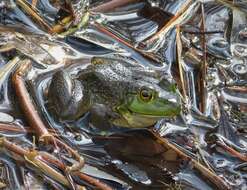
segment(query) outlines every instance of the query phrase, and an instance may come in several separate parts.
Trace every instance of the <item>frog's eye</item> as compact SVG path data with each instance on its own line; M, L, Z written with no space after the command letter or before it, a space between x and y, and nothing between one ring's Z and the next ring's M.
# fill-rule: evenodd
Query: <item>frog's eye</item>
M153 99L154 95L154 91L151 89L149 89L145 87L143 87L140 91L140 96L141 100L145 101L146 102L147 102Z

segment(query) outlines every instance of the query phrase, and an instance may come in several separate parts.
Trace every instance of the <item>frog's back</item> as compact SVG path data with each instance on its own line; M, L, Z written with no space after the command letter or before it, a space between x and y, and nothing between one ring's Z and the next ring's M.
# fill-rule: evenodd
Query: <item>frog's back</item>
M126 93L131 87L130 83L133 83L132 80L133 75L131 69L126 67L125 65L115 60L104 60L104 63L100 63L94 64L89 65L88 68L79 73L79 79L82 83L93 95L97 102L101 103L118 104Z

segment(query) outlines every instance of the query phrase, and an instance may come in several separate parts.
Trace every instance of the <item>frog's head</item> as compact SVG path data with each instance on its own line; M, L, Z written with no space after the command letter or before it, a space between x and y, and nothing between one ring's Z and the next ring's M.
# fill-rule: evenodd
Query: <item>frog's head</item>
M155 123L162 118L167 118L167 117L171 118L178 115L180 113L181 109L180 103L177 96L175 87L173 84L169 84L163 85L144 82L139 82L137 86L134 91L130 92L125 96L125 100L123 104L117 107L118 111L126 121L128 127L146 127L151 126Z

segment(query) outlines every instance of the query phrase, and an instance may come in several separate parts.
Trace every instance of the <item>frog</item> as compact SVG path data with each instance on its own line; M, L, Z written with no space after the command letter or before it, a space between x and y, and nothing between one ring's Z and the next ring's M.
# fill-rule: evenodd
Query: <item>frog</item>
M66 121L70 121L77 120L87 113L91 115L91 122L98 127L112 126L132 128L146 128L152 126L163 118L173 118L179 115L181 110L181 105L175 84L162 76L162 74L153 69L121 59L116 58L98 57L93 57L89 65L75 74L71 74L68 70L64 69L59 70L53 74L48 90L48 103L51 112L53 112L59 120Z

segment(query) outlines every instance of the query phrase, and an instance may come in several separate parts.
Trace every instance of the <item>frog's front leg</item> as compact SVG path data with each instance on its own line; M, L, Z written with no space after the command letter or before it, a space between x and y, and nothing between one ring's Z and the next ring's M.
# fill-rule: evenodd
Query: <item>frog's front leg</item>
M79 80L73 79L71 77L68 72L60 70L53 75L49 89L48 94L48 100L49 110L50 110L56 114L60 119L67 120L73 120L78 118L83 115L87 110L88 112L88 107L90 103L89 97L86 95L88 94L83 86Z
M91 107L90 112L91 116L90 117L90 121L92 125L102 130L107 130L112 127L113 123L112 124L112 120L114 120L120 117L118 114L113 112L108 106L101 104L95 104Z

